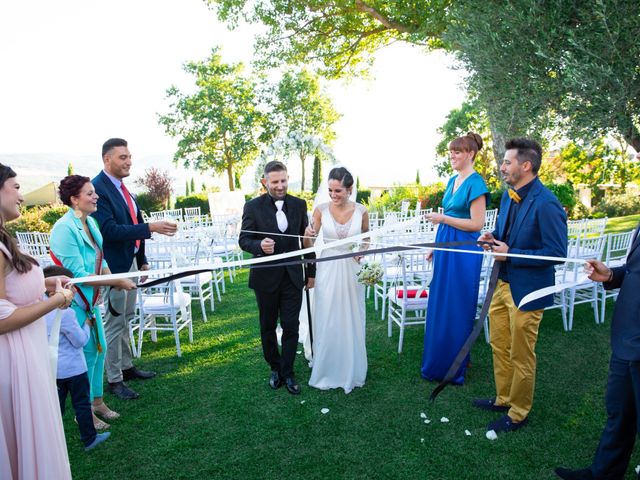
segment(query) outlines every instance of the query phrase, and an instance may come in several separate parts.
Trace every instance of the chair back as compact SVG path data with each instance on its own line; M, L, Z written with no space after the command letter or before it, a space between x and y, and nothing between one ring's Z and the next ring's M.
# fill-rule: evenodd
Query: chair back
M631 246L634 231L629 231L627 232L611 234L607 235L606 251L604 260L606 265L610 267L617 266L623 264Z
M36 259L42 268L53 263L49 253L50 237L50 233L40 232L16 232L19 247L22 252Z
M485 217L485 222L483 227L481 231L483 232L492 232L495 228L498 213L498 209L490 209L486 210Z

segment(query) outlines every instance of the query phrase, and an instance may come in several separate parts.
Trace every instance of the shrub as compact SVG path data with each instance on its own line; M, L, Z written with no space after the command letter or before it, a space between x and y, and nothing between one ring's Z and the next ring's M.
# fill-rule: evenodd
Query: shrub
M160 211L164 210L164 206L162 201L155 200L147 193L141 193L136 196L136 200L140 209L147 212Z
M429 185L423 186L422 185L400 186L393 187L389 192L384 193L378 198L369 202L369 210L378 212L389 211L396 211L400 210L402 202L406 200L410 202L409 209L415 209L417 202L420 202L421 208L431 208L436 209L441 205L445 187L441 182Z
M364 204L368 204L371 194L371 190L365 189L358 189L356 196L356 202Z
M176 198L175 205L175 209L183 208L187 208L200 207L201 214L208 214L210 210L207 193L201 193L197 194L193 194L188 196L180 196Z
M42 216L42 220L52 226L65 214L66 214L69 209L66 205L53 205L49 207L45 207Z
M46 213L51 207L47 206L37 206L39 207L22 208L20 217L13 221L5 224L5 229L14 237L16 232L50 232L53 225L43 220L43 218Z
M544 185L557 197L561 204L569 214L570 214L578 202L577 196L572 185L569 183L565 183L557 184L553 183Z
M608 217L613 217L631 215L640 213L640 196L634 194L626 193L625 194L613 195L609 195L602 199L593 209L594 215L599 214Z

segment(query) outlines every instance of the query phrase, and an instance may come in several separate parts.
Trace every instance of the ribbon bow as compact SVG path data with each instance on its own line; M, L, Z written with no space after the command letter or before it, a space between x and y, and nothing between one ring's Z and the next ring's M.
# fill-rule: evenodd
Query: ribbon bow
M510 188L508 188L507 191L508 194L512 201L519 204L522 199L521 198L516 191Z

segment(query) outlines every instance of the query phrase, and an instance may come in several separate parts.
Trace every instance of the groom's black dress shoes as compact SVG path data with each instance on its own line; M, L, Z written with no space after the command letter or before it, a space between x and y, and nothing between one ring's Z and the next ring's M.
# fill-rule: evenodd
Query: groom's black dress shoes
M301 387L296 381L294 377L288 377L284 380L286 388L290 394L295 395L297 395L301 393Z
M269 385L273 390L280 388L282 385L282 380L279 375L278 371L272 369L269 381Z
M556 468L555 471L556 475L565 480L593 480L594 477L590 469L588 468L576 470L571 470L563 468Z
M123 370L122 369L123 381L126 381L136 379L142 379L144 380L152 378L156 376L156 372L146 371L140 370L135 367L131 367L131 368Z

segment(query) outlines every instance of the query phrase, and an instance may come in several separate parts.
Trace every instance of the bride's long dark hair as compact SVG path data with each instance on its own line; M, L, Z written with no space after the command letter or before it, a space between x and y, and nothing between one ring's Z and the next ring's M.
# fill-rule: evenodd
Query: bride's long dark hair
M0 213L0 240L6 247L11 255L11 259L8 259L13 268L20 273L27 273L34 265L38 267L38 262L33 258L25 254L20 251L16 241L3 226L5 221ZM10 167L0 164L0 189L2 189L7 179L16 177L16 174Z

